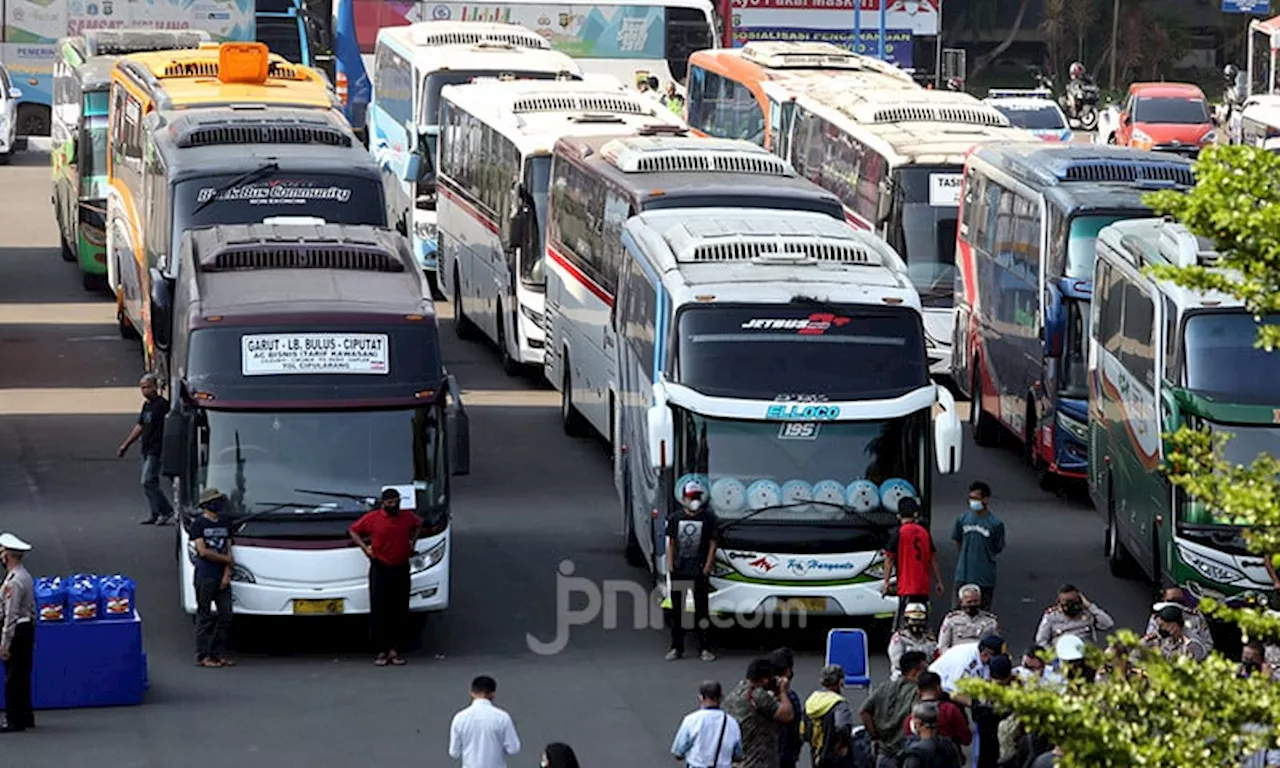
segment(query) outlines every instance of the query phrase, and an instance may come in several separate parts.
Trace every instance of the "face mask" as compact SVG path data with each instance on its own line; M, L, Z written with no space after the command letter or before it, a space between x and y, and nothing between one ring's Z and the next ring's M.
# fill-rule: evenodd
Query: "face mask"
M969 499L969 508L975 512L980 511L984 508L984 504L981 500L973 499Z
M702 508L703 502L699 499L695 498L688 501L688 508L692 511L696 512Z
M981 605L966 605L968 606L963 606L963 610L970 616L977 616L981 609Z
M1064 613L1069 616L1076 616L1082 613L1083 609L1082 603L1076 602L1071 602L1064 605L1063 608Z
M220 514L223 508L223 504L221 500L214 500L205 505L206 509L216 514Z
M926 628L924 624L918 624L912 623L907 625L907 630L912 634L916 635L920 635L924 633Z
M1157 632L1160 637L1165 639L1169 638L1174 634L1171 630L1164 628L1158 628Z

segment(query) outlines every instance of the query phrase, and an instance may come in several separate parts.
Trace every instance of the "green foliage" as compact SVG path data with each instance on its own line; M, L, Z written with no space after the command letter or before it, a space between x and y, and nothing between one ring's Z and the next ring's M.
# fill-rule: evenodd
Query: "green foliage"
M1190 192L1160 191L1149 194L1145 200L1158 214L1173 216L1195 233L1216 242L1223 271L1213 271L1200 266L1186 268L1156 267L1151 270L1154 275L1188 288L1219 291L1240 299L1253 314L1263 315L1280 311L1280 155L1247 146L1213 146L1205 149L1196 165L1197 184ZM1280 341L1280 326L1261 327L1259 344L1271 352Z
M1169 660L1142 646L1134 633L1122 630L1108 655L1092 649L1088 664L1107 670L1094 682L1077 682L1062 688L1045 683L1016 681L1010 687L976 679L961 680L960 691L1015 713L1023 726L1062 748L1061 768L1195 768L1239 765L1241 757L1267 747L1273 741L1280 718L1280 686L1260 676L1239 680L1234 664L1216 655L1200 663L1184 658Z

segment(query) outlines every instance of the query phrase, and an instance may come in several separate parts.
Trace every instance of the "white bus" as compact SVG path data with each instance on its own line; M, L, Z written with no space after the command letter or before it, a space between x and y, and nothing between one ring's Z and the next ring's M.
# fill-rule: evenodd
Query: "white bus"
M644 213L625 223L617 318L621 416L615 452L615 478L622 507L628 561L664 573L663 523L678 510L675 491L691 479L703 483L718 521L719 552L711 576L711 611L745 616L780 611L863 616L893 615L897 598L882 596L883 552L902 497L918 499L928 525L933 462L942 474L956 473L961 463L961 428L953 397L929 377L920 300L898 255L879 237L819 214L797 211L714 208Z
M524 364L542 365L544 354L545 236L552 147L561 136L612 135L653 125L683 127L683 121L664 106L624 88L620 82L505 82L485 80L468 85L448 86L442 90L437 212L439 217L438 278L441 292L453 300L456 332L465 337L474 328L495 343L505 371L513 375Z
M480 77L505 77L546 80L581 78L581 68L568 56L551 50L546 40L531 30L516 25L463 22L426 22L380 30L374 59L372 99L367 114L370 152L382 167L393 216L411 236L415 254L428 273L436 270L436 219L435 170L440 92L444 86L467 83Z
M789 163L748 141L677 136L646 136L659 127L641 129L639 136L564 137L556 143L552 159L547 242L546 310L547 340L544 369L546 379L561 392L562 418L566 434L583 435L589 427L612 442L616 406L615 293L623 258L621 235L625 220L645 210L706 207L806 210L843 220L843 209L837 196L799 177Z
M1003 113L967 94L946 91L858 90L835 85L812 88L796 98L786 156L803 176L841 196L852 225L879 233L904 258L925 310L926 337L931 373L949 374L954 322L954 290L958 276L954 257L961 177L965 156L974 145L987 141L1037 141L1032 133L1012 127Z

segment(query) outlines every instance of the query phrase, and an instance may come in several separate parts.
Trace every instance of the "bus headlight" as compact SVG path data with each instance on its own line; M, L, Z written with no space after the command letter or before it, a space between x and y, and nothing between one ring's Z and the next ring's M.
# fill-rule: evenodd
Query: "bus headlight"
M883 580L885 572L885 562L882 556L877 556L876 560L864 570L863 574L873 578Z
M1081 442L1087 442L1088 436L1088 428L1086 424L1066 416L1061 412L1057 414L1057 423L1060 429L1065 430Z
M256 583L256 579L248 569L239 564L234 564L232 567L231 582L247 583L251 584Z
M411 566L411 571L415 573L423 571L435 566L444 558L446 550L447 541L442 541L424 552L415 554L410 560Z
M520 310L521 314L538 328L543 328L544 316L540 313L536 312L525 305L521 305Z
M1179 548L1181 557L1186 564L1202 576L1212 582L1229 585L1246 580L1246 576L1236 568L1207 559L1185 548Z

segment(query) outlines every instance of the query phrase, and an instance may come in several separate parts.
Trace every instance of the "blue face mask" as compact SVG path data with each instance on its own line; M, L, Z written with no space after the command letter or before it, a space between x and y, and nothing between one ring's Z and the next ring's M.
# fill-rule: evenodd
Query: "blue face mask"
M206 508L216 514L220 514L223 508L223 503L221 499L209 501L205 506Z
M984 508L984 504L981 500L973 499L969 499L969 508L974 512L980 511Z

